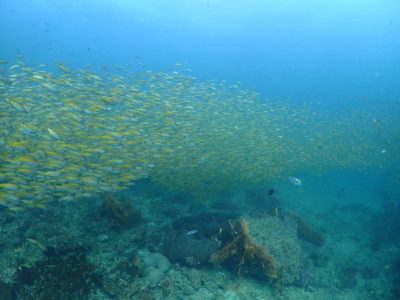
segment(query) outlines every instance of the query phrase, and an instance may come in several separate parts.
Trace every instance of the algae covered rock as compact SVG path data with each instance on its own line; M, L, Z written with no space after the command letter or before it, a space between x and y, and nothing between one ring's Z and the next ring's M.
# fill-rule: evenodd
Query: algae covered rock
M299 238L312 244L319 247L323 245L325 240L325 239L322 233L308 224L306 222L303 218L296 214L292 212L285 212L285 215L295 221L297 225L297 233Z
M248 223L241 217L240 219L231 221L231 230L235 235L232 241L230 242L221 249L212 254L210 261L214 263L225 262L233 262L236 266L238 274L242 273L243 268L250 270L256 270L260 271L270 279L273 278L277 278L276 268L274 258L270 255L269 255L265 249L254 241L249 234Z
M305 256L301 248L297 233L297 226L295 222L288 218L282 219L278 217L266 216L262 218L246 218L249 225L250 234L259 245L266 249L266 250L274 259L276 266L276 270L279 282L285 285L295 284L299 279L300 275L304 269L305 263Z
M28 300L33 299L60 300L87 299L92 290L102 287L102 276L95 271L95 266L88 261L86 256L87 252L86 248L77 243L70 241L65 241L53 247L48 246L44 252L44 256L42 260L38 261L31 267L24 267L18 270L16 287L20 298Z

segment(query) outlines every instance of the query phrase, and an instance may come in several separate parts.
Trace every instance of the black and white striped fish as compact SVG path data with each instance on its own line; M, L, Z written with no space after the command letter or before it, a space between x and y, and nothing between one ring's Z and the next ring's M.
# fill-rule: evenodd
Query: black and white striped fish
M301 186L302 184L301 180L300 179L295 177L289 176L288 179L293 185L297 186Z

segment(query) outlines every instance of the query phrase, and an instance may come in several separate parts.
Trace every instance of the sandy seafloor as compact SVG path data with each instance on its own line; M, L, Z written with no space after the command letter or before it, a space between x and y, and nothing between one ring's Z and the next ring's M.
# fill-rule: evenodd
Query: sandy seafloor
M116 197L131 200L132 207L140 213L141 221L121 225L117 223L104 207L104 196L81 201L50 204L47 210L27 210L11 214L4 209L0 209L0 298L5 299L59 299L294 299L397 299L393 291L397 276L395 269L399 261L399 246L396 242L386 241L376 245L373 227L374 215L382 210L382 203L396 197L373 179L364 179L362 174L351 175L349 180L343 180L347 174L333 172L322 176L302 176L303 184L299 189L284 181L267 184L267 191L274 187L274 196L281 201L280 210L271 214L250 200L241 186L224 196L225 207L208 202L185 201L182 197L168 197L156 188L148 184L138 185ZM171 223L178 218L185 216L195 216L205 212L218 212L230 210L248 221L251 236L271 254L299 269L292 272L300 272L299 278L288 284L275 284L248 274L237 275L235 270L210 264L199 264L188 258L183 259L188 263L171 263L162 253L165 236L172 232ZM285 211L292 211L324 236L325 242L319 246L297 238L294 223L287 222L283 216ZM46 268L46 261L58 262L69 259L78 253L91 268L70 271L67 263L59 269L57 276L40 273L37 268ZM71 283L71 277L80 276L84 273L79 280L86 280L86 289L79 286L77 282ZM287 248L287 254L277 253L283 246ZM290 255L294 255L302 261L293 261ZM57 289L48 293L44 289ZM45 276L41 280L34 276ZM57 283L48 282L54 279Z

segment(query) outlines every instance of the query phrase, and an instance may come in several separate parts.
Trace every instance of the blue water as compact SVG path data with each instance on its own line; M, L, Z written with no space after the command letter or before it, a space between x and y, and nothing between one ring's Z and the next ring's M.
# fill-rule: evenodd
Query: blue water
M53 62L61 62L71 68L95 69L101 67L112 72L115 65L125 66L134 62L133 71L172 72L178 63L192 70L190 74L202 81L218 79L257 91L261 101L278 100L298 108L304 106L311 110L323 111L332 121L341 116L352 118L353 111L363 111L357 130L366 133L365 148L375 152L370 156L388 155L389 168L373 164L362 170L336 167L319 172L305 168L297 174L285 174L278 179L248 187L239 185L223 195L214 196L221 204L187 203L169 191L161 191L147 182L138 183L137 187L115 197L122 202L137 201L147 223L140 230L143 234L132 242L124 233L135 235L135 228L118 231L100 217L110 218L101 196L93 198L93 204L64 204L48 209L63 215L58 219L44 213L35 225L42 229L55 223L55 231L36 236L28 229L21 229L20 241L5 243L11 252L31 245L24 239L35 237L41 244L34 244L22 257L36 257L38 262L45 255L49 260L61 257L49 253L57 248L67 226L70 236L78 236L100 252L118 248L109 257L91 253L93 262L104 265L111 264L110 277L125 276L126 286L105 291L101 299L111 299L118 289L126 293L134 288L127 284L133 278L146 281L149 276L137 271L138 267L129 265L137 257L144 261L155 260L148 251L163 253L158 241L164 238L166 228L179 217L198 214L212 207L237 215L249 215L250 224L257 228L257 217L267 215L266 220L283 220L286 213L293 211L325 235L326 243L321 249L309 244L303 250L311 267L301 269L302 274L311 273L311 280L301 284L295 282L286 293L287 299L303 299L301 292L316 293L316 299L358 299L366 295L362 285L373 286L366 299L399 299L400 295L400 252L399 248L400 224L399 154L400 82L400 2L396 0L283 1L259 0L216 1L208 0L143 1L115 0L50 1L42 0L0 0L0 59L14 62L20 53L26 65L45 64L48 71L58 71ZM40 274L32 271L16 276L6 276L3 271L0 281L11 282L10 295L24 293L32 287L27 278ZM118 294L124 299L146 298L145 291L154 291L156 299L162 299L160 285L130 294ZM27 212L9 219L1 209L0 221L6 224L18 223L18 217L30 224L36 215ZM237 292L232 286L225 289L202 283L211 291L220 289L218 299L227 299ZM188 261L179 261L172 265L165 263L165 271L174 268L190 277L190 271L178 269ZM269 206L267 192L272 190L282 203L278 206ZM286 176L297 176L302 182L301 187L292 187ZM189 299L175 291L167 299ZM177 281L176 286L196 286L193 282ZM183 228L196 234L203 234L199 227ZM361 256L352 268L347 266L357 254ZM210 267L208 281L212 283L215 270ZM349 130L348 135L354 134L355 142L360 137L359 132ZM4 251L0 263L10 255L19 256ZM116 256L126 260L119 264L112 260ZM74 295L74 299L95 299L93 295L89 298ZM251 197L245 194L251 187L255 189ZM10 236L14 236L12 229L3 229ZM364 260L371 261L370 269L365 267ZM234 272L228 268L223 270L234 277ZM253 290L250 285L238 294ZM156 277L146 282L160 283ZM358 285L345 284L358 279ZM201 295L198 286L191 291ZM289 149L295 156L298 149ZM271 295L260 292L259 297ZM85 240L85 233L93 239ZM321 257L329 257L325 263ZM346 292L356 290L355 295ZM169 280L177 279L170 274Z
M397 100L400 92L396 85L400 78L400 38L400 7L397 1L315 1L287 1L278 3L270 1L183 1L83 1L70 3L70 1L13 1L3 0L0 5L1 10L0 31L2 38L0 52L4 58L11 58L18 52L23 53L29 61L53 63L54 59L79 65L89 63L110 65L130 63L138 55L148 68L154 70L164 70L180 61L195 71L195 76L206 79L215 78L242 82L247 86L254 86L267 97L304 101L311 100L324 102L345 103L356 99Z

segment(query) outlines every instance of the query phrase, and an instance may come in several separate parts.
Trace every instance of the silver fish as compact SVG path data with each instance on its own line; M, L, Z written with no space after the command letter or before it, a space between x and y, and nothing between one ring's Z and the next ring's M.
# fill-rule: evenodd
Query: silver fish
M199 230L190 230L192 231L188 231L185 235L193 235L199 232L197 231Z

